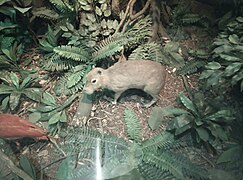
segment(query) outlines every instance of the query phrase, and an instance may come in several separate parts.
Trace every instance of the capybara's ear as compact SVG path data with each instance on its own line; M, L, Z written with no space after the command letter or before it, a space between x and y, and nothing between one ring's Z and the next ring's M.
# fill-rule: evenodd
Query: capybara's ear
M100 69L96 72L100 75L102 74L102 70Z

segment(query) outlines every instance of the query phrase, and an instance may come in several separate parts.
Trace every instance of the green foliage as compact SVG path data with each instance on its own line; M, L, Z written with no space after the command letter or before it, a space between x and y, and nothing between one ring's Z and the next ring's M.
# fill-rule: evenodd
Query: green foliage
M33 13L35 16L45 18L51 20L51 21L56 20L57 22L56 27L64 25L67 23L75 24L79 28L84 30L83 35L95 38L99 36L102 37L106 37L112 34L115 30L118 25L118 21L111 17L111 8L110 1L106 0L102 1L94 0L96 1L85 0L79 1L57 0L48 0L52 5L51 9L43 7L34 10Z
M94 179L98 176L106 179L127 177L126 175L136 169L141 175L137 174L135 179L140 179L141 177L148 179L154 178L155 179L159 179L162 177L170 177L174 179L185 179L189 178L198 179L207 179L207 177L204 170L193 164L187 159L172 151L180 147L179 143L175 141L172 134L166 133L162 133L144 141L141 141L140 134L141 136L141 130L139 126L139 122L135 114L131 110L126 109L124 114L125 118L129 141L127 143L125 140L106 134L102 134L90 129L77 129L69 130L64 142L60 146L59 151L65 159L61 163L57 174L59 179ZM83 163L74 163L78 161Z
M43 121L43 122L47 121L49 126L49 133L50 131L53 135L54 134L60 131L64 124L65 125L67 121L67 115L65 109L67 107L79 96L77 95L73 95L70 97L62 104L57 103L57 102L54 96L47 92L44 92L42 97L40 106L32 109L30 110L34 115L36 117L36 121Z
M23 95L28 98L35 101L39 102L41 98L42 93L39 88L33 87L33 83L37 82L37 78L32 77L32 75L28 75L27 77L22 80L14 73L12 72L10 73L6 71L1 71L0 75L0 79L4 82L0 84L0 88L1 104L2 111L6 111L9 106L11 111L15 111L19 106L21 102L21 97L23 97Z
M22 50L21 45L23 44L17 44L17 42L14 42L12 46L11 43L9 47L2 47L0 51L0 69L16 71L21 71L21 69L19 65L19 59L18 57L20 53L21 55Z
M179 67L183 66L185 62L184 61L183 57L179 54L179 47L180 49L179 43L173 42L166 43L164 47L154 42L150 42L148 43L142 44L137 47L130 55L128 59L131 60L145 59L146 60L152 60L156 61L161 62L164 64L171 65L169 66Z
M32 178L34 179L32 180L37 180L37 177L36 172L34 166L31 162L26 156L22 155L20 158L20 165L21 167L24 171L25 172Z
M178 70L177 69L176 73L181 75L192 74L196 72L198 72L198 70L203 68L205 66L206 62L204 61L199 61L191 60L193 61L188 61L185 65Z
M140 142L141 140L140 134L141 130L141 127L139 126L139 122L138 118L137 118L135 113L129 109L126 109L124 113L124 119L126 124L127 130L127 132L129 139L134 140L136 142Z
M0 29L1 33L0 37L1 43L1 48L4 47L6 48L6 44L3 43L3 40L8 40L7 47L10 47L10 44L13 44L16 40L18 44L21 43L25 46L26 46L36 41L36 30L34 26L35 22L35 18L31 13L31 12L34 8L32 5L32 0L27 1L21 0L17 0L19 1L3 1L1 6L0 7L0 13L3 14L2 18L0 22Z
M56 89L61 90L65 93L75 93L83 87L85 82L83 79L86 74L93 64L94 65L98 61L115 55L119 53L123 50L128 47L137 45L142 42L146 40L148 37L151 26L150 18L146 17L147 18L141 19L131 25L130 29L123 34L119 33L116 34L98 42L88 38L83 32L83 30L76 30L72 24L68 23L60 27L63 32L62 36L66 41L66 45L59 46L57 42L59 35L59 31L55 31L49 27L45 38L43 38L40 42L42 49L48 52L43 63L43 67L47 70L54 71L58 71L63 73L62 77L58 83Z
M54 47L58 46L58 37L59 39L58 31L54 31L50 26L48 26L48 30L46 34L45 38L39 40L40 48L46 52L53 52Z
M243 91L243 46L242 44L243 40L242 35L243 17L241 16L232 21L227 25L225 30L218 35L213 42L212 59L213 60L206 65L206 70L202 74L200 79L206 79L206 87L214 87L219 86L226 89L227 88L239 84L241 91Z
M92 1L86 0L81 0L83 1L79 1L81 9L82 9L81 14L80 23L80 27L85 30L85 34L90 36L91 37L107 37L114 33L118 25L118 21L112 17L111 10L111 4L109 0L96 0Z
M116 54L120 52L124 49L124 45L126 44L127 40L123 35L119 34L114 37L112 36L105 39L98 43L94 48L95 50L93 54L94 60L98 60L103 59L107 57L111 57L111 56Z
M186 134L191 134L197 144L202 145L202 144L206 145L210 145L210 147L214 149L218 143L227 141L229 137L230 127L231 124L235 118L232 110L227 105L223 103L223 100L218 97L212 99L205 96L201 92L197 92L193 94L192 99L190 99L181 93L178 98L181 104L187 111L183 110L181 112L177 113L172 112L170 115L166 114L164 115L172 117L172 121L170 123L167 127L167 130L174 132L175 135L180 137Z
M185 1L182 1L177 4L176 8L173 9L172 14L172 22L173 26L180 26L195 25L199 25L203 27L207 27L209 26L209 22L207 17L205 16L201 16L198 14L191 13L190 8L191 8L191 4L190 3Z
M49 1L53 7L54 8L50 9L46 7L35 8L32 12L35 17L39 17L50 20L57 20L58 23L56 24L58 25L62 24L66 22L75 22L76 13L77 13L76 11L78 7L78 2L71 3L67 0L49 0Z
M66 46L62 45L64 46L55 47L54 50L54 52L64 58L70 59L76 61L81 61L85 62L89 61L90 57L89 49L83 45L83 48L82 46L78 47Z
M81 91L85 83L85 76L91 69L91 65L79 65L70 70L70 72L64 73L66 74L62 77L61 78L56 85L55 90L56 94L60 95L61 93L68 94L74 94L78 92L80 89Z

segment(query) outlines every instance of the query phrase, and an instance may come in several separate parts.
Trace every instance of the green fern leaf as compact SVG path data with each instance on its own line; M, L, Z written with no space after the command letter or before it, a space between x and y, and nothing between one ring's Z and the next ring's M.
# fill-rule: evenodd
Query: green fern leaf
M181 145L176 142L175 143L174 136L172 134L168 133L161 133L147 140L143 141L142 145L143 151L144 152L156 152L158 149L159 148L166 150L167 149L177 148L181 146Z
M60 12L65 13L71 12L75 10L74 9L68 2L70 1L60 0L50 0L50 1Z
M148 60L152 60L160 62L162 61L163 62L164 57L163 59L162 47L158 44L154 42L150 42L148 43L147 43L140 45L134 50L133 51L130 55L128 59L131 60L136 60L141 59Z
M161 171L161 169L154 166L151 166L151 164L146 162L144 162L140 164L139 163L138 167L140 174L147 180L170 180L176 178L167 171Z
M52 10L48 9L44 7L40 7L42 8L36 8L32 10L32 12L34 16L43 18L51 20L57 20L59 18L59 14Z
M136 141L134 142L139 142L141 141L140 132L141 134L141 129L140 124L138 118L137 118L135 113L131 110L129 109L125 109L124 114L124 118L126 125L127 129L127 133L130 139Z
M76 47L61 45L63 46L56 47L54 48L54 52L63 57L74 60L75 61L81 61L85 62L89 61L91 56L87 47Z
M57 54L51 54L51 56L47 56L46 55L45 60L43 64L43 68L50 71L56 71L67 70L72 68L78 65L79 63L79 62L70 60L68 59L62 58Z
M80 66L76 66L75 68L68 72L63 76L60 79L57 83L55 87L55 90L57 94L63 93L66 94L74 94L83 89L85 82L84 77L91 69L91 65L78 65Z
M113 37L111 36L102 41L96 46L94 47L95 51L94 50L93 56L95 61L106 58L106 57L110 57L121 51L124 47L123 48L124 42L127 40L121 35L119 34L115 36L117 37Z
M142 41L150 38L150 35L152 30L151 25L152 25L152 21L150 17L148 16L147 16L140 19L139 20L132 23L131 22L130 28L124 34L127 40L126 45L126 47L131 48L138 44Z
M154 154L148 154L144 155L144 160L145 160L163 171L167 171L169 172L175 177L179 179L185 179L185 176L183 174L182 168L176 164L176 162L175 157L174 159L172 155L171 157L171 153L167 153L165 152L160 155L161 156L157 156Z
M205 66L206 62L204 61L190 61L187 63L177 71L177 74L183 75L190 74L197 72L198 70L199 69Z

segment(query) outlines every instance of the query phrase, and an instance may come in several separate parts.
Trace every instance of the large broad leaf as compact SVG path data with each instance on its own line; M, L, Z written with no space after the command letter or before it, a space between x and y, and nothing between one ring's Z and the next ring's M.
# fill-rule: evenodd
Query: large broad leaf
M14 92L10 94L9 105L10 103L10 108L11 110L15 110L16 108L20 103L20 101L21 93L17 92Z
M15 6L12 6L21 13L23 14L29 11L32 7L23 8Z
M213 129L208 128L211 132L215 138L215 139L219 139L224 142L228 140L228 136L229 136L226 129L223 129L221 126L217 125L218 126L214 125L217 126Z
M1 108L4 113L8 108L10 96L5 97L2 101Z
M14 87L9 86L2 84L0 84L0 94L9 94L16 90Z
M35 110L43 113L48 113L53 111L57 109L59 107L56 105L49 105L51 106L48 105L44 106L46 105L35 108Z
M151 129L154 130L159 128L164 118L163 109L159 107L154 107L151 114L150 119L149 117L148 123Z
M17 75L15 73L11 72L10 77L11 80L13 84L16 88L19 88L19 79Z
M29 98L35 101L40 102L41 100L42 93L39 88L27 88L22 91L23 93L24 94Z
M240 63L241 59L242 58L239 58L233 55L221 54L220 55L221 58L226 60L229 61L239 61Z
M221 65L217 62L209 62L205 67L208 69L212 69L213 70L222 68L221 67Z
M175 118L174 126L175 130L175 135L179 135L192 128L192 124L191 121L192 121L191 117L186 114L184 114Z
M188 109L192 111L192 112L197 114L197 111L192 101L182 93L180 93L179 96L180 100L184 106Z
M34 113L29 114L28 120L33 123L35 123L39 121L41 117L41 113L39 112L32 112Z
M217 162L217 164L222 163L229 162L233 162L237 159L242 158L243 152L243 146L237 145L239 146L235 146L231 148L224 152L223 153L218 159Z
M204 70L201 74L199 78L200 79L206 79L213 75L214 74L214 70Z
M47 105L54 106L56 105L56 101L54 97L55 96L53 96L48 92L44 92L43 95L43 97L41 101L42 103Z
M60 122L62 122L66 123L67 121L67 116L65 111L62 111L62 113L60 117Z
M243 69L241 69L238 73L233 76L231 80L232 80L231 83L233 85L237 84L239 81L243 79Z
M218 47L213 50L214 54L215 52L214 56L219 56L220 53L228 53L232 51L233 50L235 49L232 47L232 46L224 44L224 45Z
M233 34L229 36L229 41L233 44L238 44L240 41L239 37L237 36L239 35Z
M196 128L196 131L198 135L200 138L201 139L206 142L209 140L209 134L207 130L202 127L198 127L200 128Z
M207 117L207 119L212 120L210 121L215 121L219 123L232 121L235 119L231 111L229 110L221 110L219 111L218 111L215 113Z
M191 116L187 114L182 114L182 115L175 117L169 124L166 128L166 129L170 131L171 130L175 130L179 133L176 134L179 134L192 127L192 123L191 125L192 120L192 116Z
M232 63L228 66L226 68L224 74L226 76L231 76L237 72L242 68L242 63L239 63L235 62L237 63Z
M182 109L178 108L168 107L162 108L158 107L154 107L151 115L148 121L148 123L151 129L154 130L158 129L161 124L165 119L167 117L171 117L178 116L183 114L187 114L188 112Z
M31 75L30 75L26 77L20 85L20 89L21 89L28 86L29 84L33 82Z
M55 124L61 120L62 115L62 111L58 112L53 115L52 116L49 120L48 123L49 125L54 124Z
M35 180L36 178L37 180L35 168L34 167L30 160L25 156L21 156L20 159L20 165L25 172L31 177Z
M207 79L207 86L210 87L208 86L213 86L218 85L222 77L223 72L219 71L215 71L212 76L209 76L211 77Z
M205 102L205 98L203 94L204 93L198 92L197 91L194 95L193 101L196 106L199 110L199 111L204 109L204 106L206 106Z

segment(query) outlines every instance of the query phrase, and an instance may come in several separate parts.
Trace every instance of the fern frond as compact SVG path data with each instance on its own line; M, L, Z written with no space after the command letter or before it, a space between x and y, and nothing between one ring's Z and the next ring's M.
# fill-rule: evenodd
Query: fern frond
M64 0L50 0L50 1L55 7L56 8L61 12L64 13L66 13L74 11L74 9L68 2L70 1Z
M167 172L167 171L175 177L179 179L185 179L185 176L183 175L183 171L181 167L177 165L177 160L173 155L172 157L172 153L163 152L158 156L152 153L147 154L147 152L144 156L144 160L149 163L158 168L162 170L160 171Z
M145 16L147 17L142 18L137 21L134 22L134 24L131 24L132 27L124 33L124 35L127 39L128 43L127 42L126 47L132 48L131 47L140 43L141 43L142 40L145 40L149 38L152 30L152 21L150 17L149 16Z
M147 140L143 141L142 146L144 152L155 152L159 149L158 148L165 150L170 149L174 149L180 147L181 147L181 145L180 143L175 141L173 135L169 133L161 133Z
M75 61L79 61L88 62L90 60L91 56L89 48L85 47L86 46L74 47L66 45L61 45L63 46L56 47L54 48L54 52L61 56Z
M143 177L146 177L146 180L170 180L174 178L174 176L172 174L167 171L160 171L162 170L154 166L151 166L151 164L144 162L143 162L138 165L138 167L139 171Z
M84 159L78 159L83 163L77 163L77 159L76 156L68 156L67 158L62 161L60 165L57 173L58 177L58 179L62 180L73 179L95 179L96 175L96 173L94 173L96 168L94 164Z
M198 14L188 14L190 13L186 14L182 17L181 21L186 24L191 24L199 22L201 18Z
M113 176L117 176L120 172L120 174L129 172L131 169L128 159L128 155L129 151L127 143L122 139L116 138L112 136L105 134L101 134L95 130L84 128L80 129L76 128L72 130L68 132L64 142L60 144L60 147L65 153L68 158L62 162L61 168L59 166L58 176L62 179L66 179L69 177L76 179L88 179L93 178L96 174L97 166L101 168L104 178L105 179L109 179ZM96 163L98 157L103 164ZM76 161L81 162L74 166ZM124 167L128 167L128 169L121 169ZM65 172L67 173L63 173L62 170ZM99 154L96 153L99 152Z
M71 69L73 67L79 64L79 62L75 61L71 61L68 59L62 58L57 54L53 54L48 57L46 57L44 62L43 63L43 67L45 70L52 71L59 71Z
M196 72L201 68L205 66L206 62L204 61L190 61L188 62L182 67L177 71L177 74L184 75L188 74L192 74Z
M34 16L44 18L50 20L57 20L59 18L59 14L54 11L50 9L47 9L46 7L42 7L40 8L36 8L32 10L32 12Z
M139 121L135 113L129 109L125 109L124 114L124 119L126 124L127 132L128 135L130 139L136 141L134 142L139 142L141 141L141 137L139 136L141 136L140 132L141 134L141 129Z
M115 37L111 36L101 41L99 44L94 47L95 50L92 56L93 56L95 61L98 60L103 59L107 57L109 57L116 54L117 53L121 51L124 47L125 42L127 41L125 37L120 34L117 34Z
M85 75L91 70L91 66L89 65L79 65L72 69L68 72L62 77L61 78L58 82L55 88L57 91L58 89L60 90L65 94L72 94L76 93L82 89L83 89L85 83L84 78Z
M162 62L164 64L169 64L168 59L163 53L163 49L162 49L161 45L160 45L155 42L150 42L138 46L130 55L128 59L131 60L137 60L141 59L146 60L153 60L158 62Z

